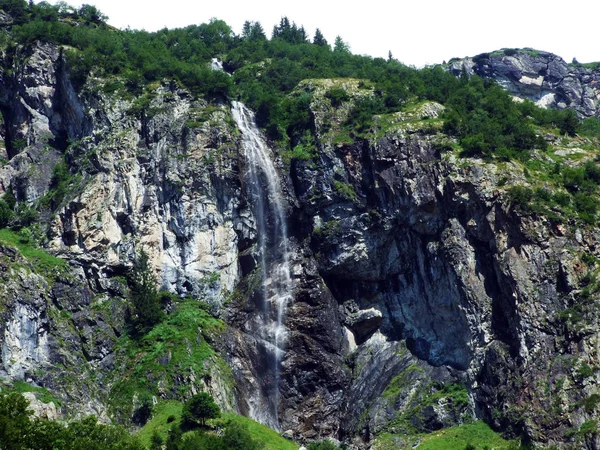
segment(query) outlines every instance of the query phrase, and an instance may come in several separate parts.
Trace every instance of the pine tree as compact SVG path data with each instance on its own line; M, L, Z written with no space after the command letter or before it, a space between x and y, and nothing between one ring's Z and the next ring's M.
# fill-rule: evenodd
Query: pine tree
M245 37L249 40L253 41L262 40L266 40L266 36L263 28L260 22L251 22L250 24L249 33L247 37Z
M328 46L328 43L319 28L317 28L313 39L313 44L323 46Z
M336 52L346 53L350 53L350 49L349 45L345 42L344 42L340 35L337 35L334 43L334 47L333 51Z
M245 21L243 25L242 32L242 38L249 40L251 35L251 33L252 23L249 21Z
M308 36L303 26L301 26L298 30L298 43L302 43L306 42Z

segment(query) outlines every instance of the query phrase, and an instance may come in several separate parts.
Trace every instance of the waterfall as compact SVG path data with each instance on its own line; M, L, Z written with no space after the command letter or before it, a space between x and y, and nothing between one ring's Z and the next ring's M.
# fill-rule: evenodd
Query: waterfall
M280 179L274 166L268 149L256 125L253 113L240 102L232 102L232 115L241 133L246 165L245 179L248 197L253 209L258 237L258 251L261 281L261 310L248 330L260 343L269 363L262 374L268 381L266 391L258 392L250 397L250 417L275 429L279 429L279 391L280 367L285 345L286 331L283 323L287 304L292 301L292 289L290 271L290 255Z

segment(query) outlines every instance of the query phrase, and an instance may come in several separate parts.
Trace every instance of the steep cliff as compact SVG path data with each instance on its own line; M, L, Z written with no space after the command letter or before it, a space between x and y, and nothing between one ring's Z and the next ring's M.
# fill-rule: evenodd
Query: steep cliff
M293 95L310 94L310 112L317 148L310 156L289 158L280 146L270 148L279 174L289 234L292 298L285 317L286 344L278 379L278 421L280 430L299 438L338 437L365 448L378 432L412 433L431 431L481 417L503 432L541 443L564 445L567 440L595 445L598 392L597 282L599 237L597 228L556 208L542 211L525 208L510 193L510 187L551 188L533 171L558 162L578 168L595 158L598 142L547 135L551 151L533 154L532 163L462 158L453 138L442 133L444 106L431 102L410 104L400 112L377 116L367 133L350 138L343 125L356 101L373 94L373 89L357 80L304 80ZM259 242L257 219L246 177L248 166L241 137L227 102L209 104L169 81L151 85L138 98L111 85L111 80L90 77L78 93L70 81L69 68L56 45L20 46L16 55L4 54L0 103L6 164L0 169L1 189L13 193L19 204L36 206L42 219L28 227L34 236L2 237L1 377L45 386L68 402L67 412L130 420L142 386L158 399L183 398L207 388L223 407L253 415L255 392L275 382L263 374L270 355L250 324L260 311ZM161 287L173 295L164 307L168 312L180 297L191 297L171 320L192 324L177 349L168 347L167 328L152 334L133 351L126 332L127 288L123 278L141 247L148 253ZM14 245L29 249L35 240L57 258L39 267L42 257L13 250ZM64 195L57 196L56 165L69 168ZM521 94L528 85L518 81L533 75L532 67L510 78ZM538 94L552 92L559 103L566 93L542 80ZM347 99L336 103L326 94L334 87L346 91ZM579 77L584 99L598 95ZM585 116L597 113L586 99L580 105Z
M53 45L39 44L29 48L17 70L5 70L4 97L4 139L8 161L0 171L4 192L11 192L20 204L35 205L42 220L29 226L36 240L42 241L47 249L68 263L68 279L45 279L27 272L10 292L4 310L2 363L6 376L48 386L68 398L75 411L107 417L108 393L122 380L118 374L129 366L118 340L124 333L127 291L123 276L131 266L137 248L145 248L164 289L219 303L239 280L238 239L248 239L251 233L240 190L237 149L227 107L212 107L169 84L154 87L150 108L139 114L133 97L125 98L119 93L105 94L102 80L92 80L78 95L70 83L60 51ZM160 386L165 380L155 379L150 391L172 397L181 383L194 392L204 374L173 373L167 386L175 385L172 392ZM56 166L64 161L68 168L64 198L55 196ZM226 407L232 401L225 388L215 393ZM208 359L202 372L209 376L212 372ZM221 383L219 375L212 377L213 383Z

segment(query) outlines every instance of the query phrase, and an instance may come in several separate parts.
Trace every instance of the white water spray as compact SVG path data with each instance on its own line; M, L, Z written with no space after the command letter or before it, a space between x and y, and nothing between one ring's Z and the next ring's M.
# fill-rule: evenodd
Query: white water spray
M269 392L263 393L258 392L250 401L250 414L254 419L279 430L279 389L280 367L285 345L286 331L283 323L287 305L292 299L292 289L290 271L290 256L280 180L267 147L256 125L253 113L240 102L232 102L232 115L241 133L247 168L245 175L249 200L253 206L258 236L258 248L262 285L262 310L257 322L254 337L263 344L264 349L268 354L269 363L267 378L273 380Z

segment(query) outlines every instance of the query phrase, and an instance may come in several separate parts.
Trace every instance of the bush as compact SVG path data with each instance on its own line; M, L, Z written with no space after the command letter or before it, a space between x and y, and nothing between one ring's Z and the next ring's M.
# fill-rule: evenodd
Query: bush
M162 437L160 435L157 430L154 430L150 440L150 450L162 450L163 448L164 441Z
M309 450L337 450L337 446L331 441L327 439L324 440L319 442L314 442L310 444L307 448Z
M181 428L175 423L173 423L170 428L166 443L165 450L180 450L180 446L182 439L183 434Z
M571 136L575 136L579 125L579 121L578 120L577 115L574 110L568 108L560 118L559 123L559 127L561 134L565 134Z
M516 185L509 188L508 193L509 199L521 209L524 210L528 210L533 199L534 194L533 190L527 187Z
M78 11L79 16L85 20L89 22L97 23L108 20L108 17L102 13L94 6L87 4L83 4Z
M12 220L14 216L14 214L12 210L8 204L3 200L0 200L0 228L4 228L8 226Z
M334 87L329 89L325 95L326 97L330 99L332 106L336 107L340 106L344 102L346 102L351 99L346 90L340 87Z
M30 428L30 422L29 417L32 413L28 409L28 401L19 393L12 393L6 394L2 392L0 395L0 441L5 449L18 449L23 448L22 443L24 444L25 436Z
M31 206L26 203L22 202L17 204L15 208L14 221L17 226L22 227L27 227L29 226L38 220L38 212Z
M226 445L221 438L216 435L198 431L186 435L186 436L176 450L232 450L236 447L231 448ZM171 450L168 446L166 450Z
M146 424L150 418L154 407L153 402L152 396L146 393L141 395L138 399L137 406L133 414L132 418L132 422L137 425L142 426Z
M579 127L579 131L581 135L592 137L600 137L600 119L595 117L591 117L583 120Z
M229 448L237 450L257 450L263 447L259 442L254 440L248 430L247 426L239 422L234 421L230 421L225 430L223 437L223 441Z
M68 427L60 423L41 419L30 420L32 412L28 409L28 401L19 393L8 393L0 392L0 444L3 449L67 449L112 450L144 450L143 446L122 427L99 424L96 418L92 416L79 421L70 422Z

